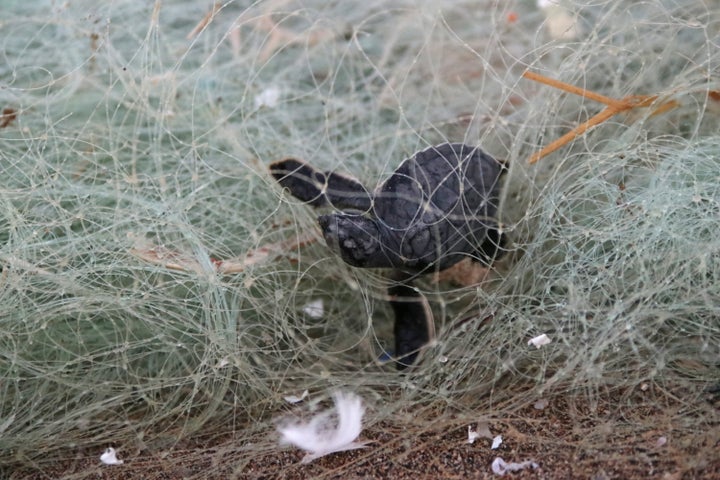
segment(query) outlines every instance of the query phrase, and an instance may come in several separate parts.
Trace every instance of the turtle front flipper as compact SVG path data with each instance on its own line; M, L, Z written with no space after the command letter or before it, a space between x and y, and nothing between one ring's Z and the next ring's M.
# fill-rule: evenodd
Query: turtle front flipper
M394 333L395 337L395 355L398 359L396 365L398 370L402 370L414 364L421 348L429 343L435 337L434 320L429 304L425 297L408 283L399 283L388 288L389 300L395 315Z
M362 211L370 210L372 203L371 196L364 186L354 179L334 172L321 172L305 162L291 158L275 161L269 167L271 175L276 179L281 186L288 189L293 196L315 207L331 205L338 209L354 209Z

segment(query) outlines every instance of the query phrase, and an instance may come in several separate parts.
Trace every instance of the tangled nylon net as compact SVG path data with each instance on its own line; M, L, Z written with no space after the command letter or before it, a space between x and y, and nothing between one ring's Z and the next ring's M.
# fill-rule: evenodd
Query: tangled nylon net
M5 33L0 71L0 431L0 465L36 468L71 457L76 449L138 444L164 449L199 432L231 431L244 456L254 452L247 439L270 430L288 395L308 389L321 398L340 386L374 401L370 423L392 420L397 412L448 412L509 414L540 399L561 396L579 404L618 402L639 388L650 389L659 401L680 391L689 406L720 379L720 241L715 233L720 211L719 60L720 13L694 1L588 2L564 11L573 23L559 33L545 10L529 2L429 3L371 1L347 5L281 0L252 4L231 0L208 11L208 4L120 1L58 3L38 13L32 2L17 3L0 22ZM478 145L509 164L499 217L510 239L509 252L476 286L462 286L428 277L417 285L433 309L438 335L411 373L400 375L383 359L392 344L392 312L387 303L387 272L349 268L325 248L312 209L282 192L266 170L269 162L291 155L359 178L372 189L413 152L447 140ZM674 106L656 116L651 109L633 109L597 125L532 166L526 159L602 109L595 102L522 79L528 69L620 100L631 95L657 95ZM553 341L539 350L527 345L528 339L544 333ZM277 448L261 441L255 449Z

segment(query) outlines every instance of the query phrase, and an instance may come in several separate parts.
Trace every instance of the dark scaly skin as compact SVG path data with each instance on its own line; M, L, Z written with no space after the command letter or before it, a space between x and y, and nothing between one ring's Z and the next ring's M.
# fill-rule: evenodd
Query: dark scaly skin
M395 350L397 358L396 368L402 370L414 364L418 356L421 347L429 342L434 336L434 320L429 303L425 297L408 283L401 282L388 287L389 301L395 315L394 333L395 337Z
M291 158L271 164L271 175L297 198L316 207L332 206L339 211L319 216L318 221L328 246L350 265L365 268L391 268L402 273L403 281L389 288L390 302L395 314L396 355L405 359L398 362L398 369L413 363L419 349L428 342L431 314L426 301L410 284L413 275L446 269L468 256L487 265L501 255L502 237L494 220L497 210L501 164L478 148L462 144L446 144L426 148L402 163L391 176L371 195L363 185L354 179L332 172L320 172L304 162Z

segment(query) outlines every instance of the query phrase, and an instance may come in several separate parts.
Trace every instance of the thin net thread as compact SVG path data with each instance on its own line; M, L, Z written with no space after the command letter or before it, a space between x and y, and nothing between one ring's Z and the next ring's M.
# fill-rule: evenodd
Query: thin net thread
M646 1L627 10L613 2L577 3L569 12L578 29L577 38L559 40L547 34L545 13L530 3L485 2L482 8L461 2L400 4L391 10L381 1L353 5L279 1L249 6L235 1L221 5L205 29L187 38L209 6L117 1L59 4L39 14L29 1L15 4L5 20L4 62L0 62L0 107L17 110L17 117L0 131L0 442L3 465L36 465L69 457L68 449L143 442L166 446L199 432L230 431L239 441L270 430L287 394L309 389L318 396L342 386L375 401L371 422L443 410L506 415L540 398L569 395L578 404L598 402L648 383L668 388L695 384L693 392L718 379L718 240L713 233L718 213L718 78L718 14L695 2ZM327 252L310 209L282 193L265 169L268 162L290 155L356 176L372 189L413 152L444 141L474 143L511 165L502 195L501 222L512 240L509 253L480 288L418 282L434 308L439 335L418 369L403 377L379 359L392 343L392 314L386 302L386 272L352 270ZM530 154L602 108L592 102L520 78L527 67L616 98L635 93L667 95L681 105L658 117L641 110L607 122L532 167L525 163ZM536 351L526 340L546 332L554 343ZM323 318L313 318L304 307L322 298ZM220 261L238 266L231 274L218 274ZM270 440L256 443L258 450L276 448Z

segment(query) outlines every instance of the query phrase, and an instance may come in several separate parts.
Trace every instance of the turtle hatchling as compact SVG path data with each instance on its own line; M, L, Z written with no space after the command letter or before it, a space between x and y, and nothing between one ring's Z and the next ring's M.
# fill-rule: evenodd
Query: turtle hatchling
M356 267L394 269L404 286L416 275L443 270L468 257L488 265L501 254L502 239L496 218L502 164L479 148L457 143L445 143L424 149L403 162L378 188L371 192L355 179L333 172L322 172L302 161L290 158L271 163L270 168L271 175L295 197L315 207L332 207L332 211L317 218L327 245L350 265ZM415 357L409 355L429 340L428 319L418 319L415 325L407 321L406 298L399 303L390 287L391 299L396 316L396 356L408 355L399 368L411 364ZM406 336L413 339L402 345L398 337ZM406 319L398 332L398 322L401 317Z

